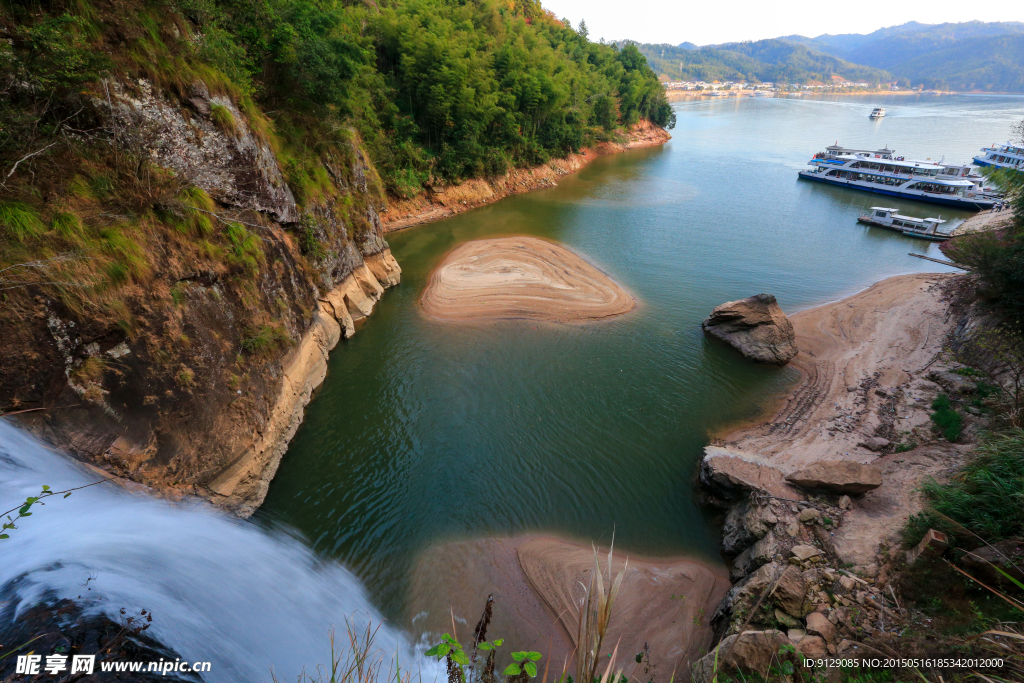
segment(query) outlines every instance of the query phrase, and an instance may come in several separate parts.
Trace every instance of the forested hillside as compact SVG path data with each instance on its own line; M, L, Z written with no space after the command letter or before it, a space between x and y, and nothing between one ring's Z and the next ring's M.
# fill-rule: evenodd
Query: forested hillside
M45 87L72 88L110 73L144 75L160 86L181 90L189 79L204 76L225 86L240 103L267 111L274 133L297 144L315 124L354 125L368 147L388 190L401 196L415 193L431 176L449 180L503 172L510 165L535 164L579 148L594 137L645 117L661 125L671 125L672 113L653 72L634 48L620 49L592 43L542 9L538 0L387 0L362 3L337 0L176 0L127 2L43 0L35 3L1 2L0 77L7 81L24 77ZM4 152L15 153L26 138L7 123Z
M734 43L691 49L679 46L640 44L636 45L656 70L674 80L741 80L751 82L771 82L792 83L831 82L833 74L854 81L864 81L875 84L889 79L889 75L883 71L855 64L804 46L781 40L772 39L743 43Z
M781 40L801 44L846 60L888 71L909 85L958 90L974 90L1024 92L1024 22L997 22L987 23L975 21L932 25L914 22L882 29L869 34L822 35L815 38L788 35Z

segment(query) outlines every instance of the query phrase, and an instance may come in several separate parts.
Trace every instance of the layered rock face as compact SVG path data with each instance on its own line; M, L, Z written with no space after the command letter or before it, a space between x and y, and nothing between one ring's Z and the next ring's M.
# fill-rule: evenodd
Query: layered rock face
M143 80L107 83L109 97L93 103L96 117L107 122L111 145L156 165L182 188L201 189L213 204L185 211L201 212L209 220L205 235L153 237L141 245L148 265L144 281L118 290L123 319L69 306L65 300L43 294L14 296L0 316L9 343L0 348L0 411L38 409L21 415L23 425L57 446L113 474L130 479L172 496L199 495L242 515L250 514L260 503L313 392L327 374L327 353L369 316L385 289L400 283L401 270L386 244L377 210L384 202L373 169L357 142L340 143L320 157L332 185L298 203L271 145L229 98L210 93L200 82L182 100L160 93ZM206 254L220 242L258 254L248 267L208 257L200 247L210 239ZM233 246L227 233L249 240L249 247ZM153 212L182 211L156 205Z
M725 303L715 308L702 325L705 332L729 344L746 357L757 362L780 365L784 365L798 354L793 326L779 306L774 296L769 294L760 294L748 298Z

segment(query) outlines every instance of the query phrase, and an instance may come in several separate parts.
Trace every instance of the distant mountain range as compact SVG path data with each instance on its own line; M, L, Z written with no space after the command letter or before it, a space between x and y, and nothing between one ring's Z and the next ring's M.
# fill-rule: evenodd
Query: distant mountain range
M690 42L679 45L638 45L656 70L672 79L689 80L752 80L803 83L814 81L827 82L835 74L852 81L887 82L896 81L905 86L947 89L960 91L981 90L985 91L1024 92L1024 22L978 22L932 25L913 22L881 29L868 34L826 34L811 38L794 35L769 40L698 47Z

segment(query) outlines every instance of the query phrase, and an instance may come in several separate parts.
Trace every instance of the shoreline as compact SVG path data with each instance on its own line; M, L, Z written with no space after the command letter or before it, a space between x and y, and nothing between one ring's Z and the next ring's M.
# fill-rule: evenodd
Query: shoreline
M379 214L385 234L444 219L472 209L487 205L509 196L556 185L559 178L576 172L597 158L630 150L660 146L672 138L666 130L643 119L631 128L624 142L605 142L535 167L513 169L498 179L470 179L454 185L429 187L426 191L411 199L390 201L387 210Z
M890 277L847 297L792 314L800 354L790 364L800 375L790 390L771 398L759 419L735 423L714 434L714 445L759 456L785 474L824 461L847 460L881 467L884 485L857 498L832 540L841 559L857 565L873 564L880 544L893 544L906 519L918 509L919 501L915 489L920 478L943 470L971 447L934 440L928 407L939 387L927 378L956 322L949 313L942 285L959 276L941 273L922 273ZM870 437L885 437L892 445L878 453L860 445ZM897 443L914 444L912 448L896 453Z
M1013 93L984 93L934 92L910 90L893 91L889 90L875 90L871 91L839 92L801 91L774 93L769 96L759 96L768 99L782 99L795 97L840 96L892 96L915 95L930 95L939 96L965 94L989 94L996 95ZM754 90L723 91L665 91L669 103L694 99L720 99L725 100L734 98L757 97ZM712 95L711 92L724 92L724 95Z

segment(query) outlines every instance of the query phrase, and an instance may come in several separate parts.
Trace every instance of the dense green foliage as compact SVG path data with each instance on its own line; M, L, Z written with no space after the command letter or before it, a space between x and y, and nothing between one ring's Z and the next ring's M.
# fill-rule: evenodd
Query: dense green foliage
M334 131L353 126L367 146L388 190L402 196L412 195L433 179L450 181L505 172L509 167L541 163L554 156L562 156L644 118L669 127L675 118L654 73L637 49L596 44L544 10L538 0L387 0L359 3L336 0L144 0L115 6L108 0L42 0L31 7L8 0L0 2L0 38L0 74L0 81L34 83L34 93L73 88L112 71L146 76L161 87L184 94L194 79L229 93L247 113L267 111L287 157L302 156ZM33 107L0 111L0 142L23 139L14 120L23 113L35 124ZM234 122L221 115L220 127L230 130ZM179 41L167 38L171 26ZM14 155L20 145L6 147Z
M638 45L640 50L656 70L674 80L702 80L708 82L716 80L741 80L749 82L798 83L822 82L831 83L833 74L852 81L865 81L875 85L890 78L885 72L851 63L813 49L781 40L772 39L753 42L735 43L692 49L667 45Z
M910 532L918 531L917 538L929 527L946 531L970 547L978 545L978 539L974 534L988 542L1009 538L1019 538L1024 532L1024 430L1017 429L990 437L978 447L975 458L948 483L942 485L934 480L927 480L922 488L929 502L926 510L912 520Z
M254 95L266 109L351 120L364 139L389 190L400 195L411 194L432 177L450 180L504 173L510 166L541 163L577 150L598 136L646 118L669 127L675 119L653 71L635 48L622 49L593 43L544 11L536 0L507 2L492 0L387 0L371 6L351 5L335 0L312 2L308 0L189 0L189 16L215 41L206 41L204 55Z
M823 35L812 39L799 36L786 36L783 40L795 42L855 63L886 70L907 84L942 89L1024 92L1024 22L1000 22L986 23L974 21L965 23L928 25L914 22L878 30L870 34Z

